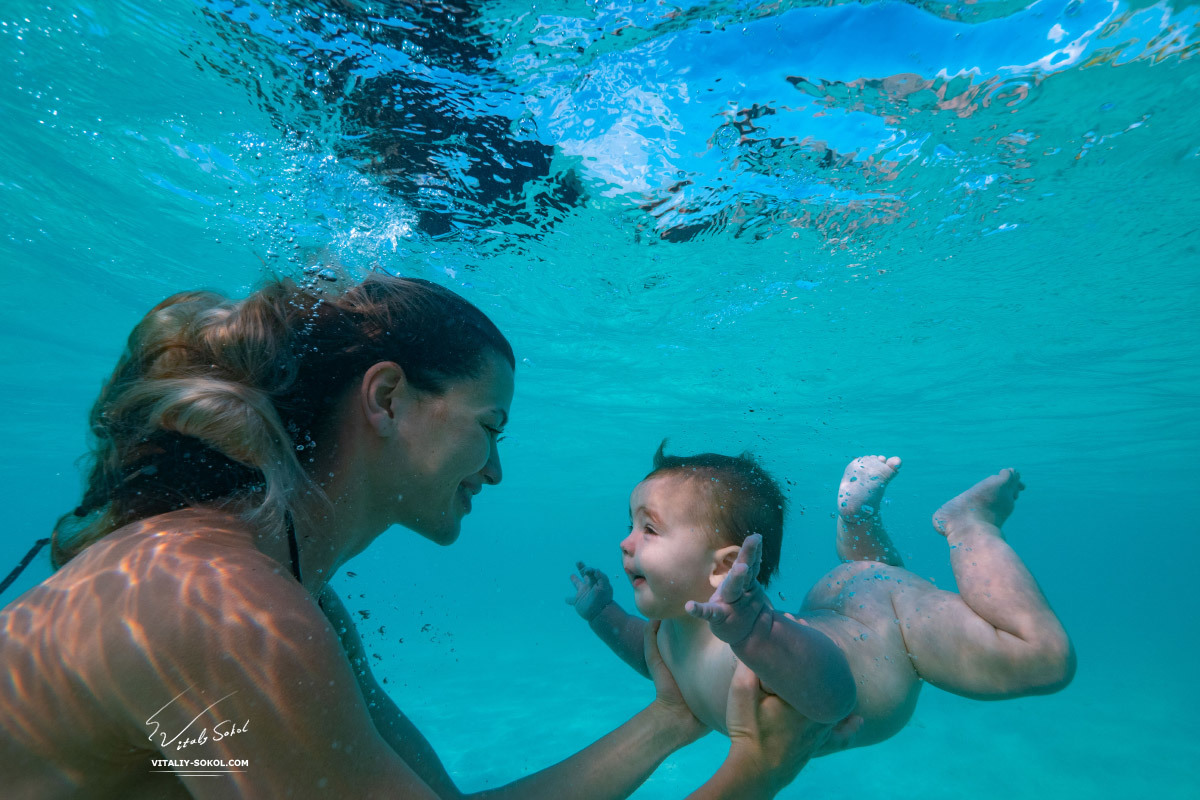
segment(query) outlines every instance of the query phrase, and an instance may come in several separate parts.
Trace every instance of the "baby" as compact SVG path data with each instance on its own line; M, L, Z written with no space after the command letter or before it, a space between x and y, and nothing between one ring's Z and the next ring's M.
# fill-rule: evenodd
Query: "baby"
M910 719L923 681L969 698L994 699L1055 692L1069 684L1076 666L1072 644L1029 571L1003 538L1001 528L1023 486L1017 473L1009 468L978 483L934 512L934 528L947 539L959 593L942 590L906 569L884 530L878 510L885 488L900 466L900 459L869 456L850 462L839 487L836 547L842 562L815 584L795 616L774 611L764 589L779 564L785 500L776 482L749 456L665 456L660 445L651 473L634 489L630 499L631 530L619 547L639 612L661 623L656 639L664 659L694 715L710 727L727 734L725 713L728 691L738 659L755 671L764 689L779 696L811 720L833 724L852 714L862 718L857 730L818 753L879 742L898 732ZM643 653L644 619L628 614L612 601L612 587L604 573L579 563L575 597L567 599L607 645L643 675L649 676Z

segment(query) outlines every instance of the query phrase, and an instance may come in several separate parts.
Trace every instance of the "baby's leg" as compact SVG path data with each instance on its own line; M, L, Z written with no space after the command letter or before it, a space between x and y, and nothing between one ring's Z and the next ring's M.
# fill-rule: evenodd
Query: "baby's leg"
M894 592L893 601L906 645L920 676L939 687L967 696L985 699L1054 692L1066 686L1073 675L1076 661L1068 636L1027 568L1004 539L1000 528L1012 510L1022 485L1017 472L1007 469L979 483L942 506L933 516L935 528L946 536L951 548L951 561L960 594L923 587L921 583Z
M854 460L847 466L839 488L836 549L839 558L845 561L876 561L895 566L903 566L903 561L884 529L880 513L880 506L886 486L895 475L901 464L899 457L865 456Z

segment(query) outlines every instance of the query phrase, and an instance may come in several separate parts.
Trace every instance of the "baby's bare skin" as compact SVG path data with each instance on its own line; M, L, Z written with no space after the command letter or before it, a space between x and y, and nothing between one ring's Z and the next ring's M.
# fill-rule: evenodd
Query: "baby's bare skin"
M886 533L881 518L881 507L886 486L896 475L901 466L901 458L872 455L857 458L848 465L839 486L837 506L837 531L836 548L838 557L844 561L875 561L896 566L903 566L902 559Z
M829 572L810 591L794 620L824 633L843 651L855 679L858 701L853 713L863 720L855 735L818 754L882 741L898 732L910 719L923 681L967 697L1001 698L1055 692L1069 682L1074 672L1074 655L1068 637L1027 569L1005 541L1000 530L1023 486L1017 473L1007 469L982 481L942 506L933 516L935 529L947 537L959 593L948 592L888 560L900 561L879 520L878 503L900 460L868 455L849 464L839 492L839 551L853 540L855 557L865 559L843 563ZM659 647L690 706L702 722L723 731L721 712L736 661L729 646L680 618L660 628ZM629 629L629 619L612 604L593 621L592 627L620 654L620 638L609 640L604 631ZM582 597L596 580L576 584Z

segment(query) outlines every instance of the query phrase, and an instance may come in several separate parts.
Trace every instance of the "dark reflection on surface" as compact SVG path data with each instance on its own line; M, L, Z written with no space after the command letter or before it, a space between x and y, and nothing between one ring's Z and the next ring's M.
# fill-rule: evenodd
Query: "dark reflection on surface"
M584 200L582 187L573 171L552 165L554 148L534 139L519 96L494 67L494 46L480 28L482 17L479 3L360 3L343 0L250 4L215 1L204 11L225 43L224 56L233 63L215 64L212 49L197 48L191 57L247 87L287 132L324 134L339 156L356 164L415 209L419 229L434 237L459 228L518 224L539 229Z

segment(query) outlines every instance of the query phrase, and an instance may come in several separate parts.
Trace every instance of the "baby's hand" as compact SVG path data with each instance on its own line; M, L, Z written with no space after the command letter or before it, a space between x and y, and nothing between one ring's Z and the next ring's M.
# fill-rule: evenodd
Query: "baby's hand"
M577 562L579 576L571 575L570 578L576 590L575 596L566 598L567 603L573 605L580 616L590 623L606 607L613 602L613 591L610 581L604 573L597 569L588 567L582 562Z
M771 610L770 601L757 578L761 564L761 535L755 534L747 538L740 549L735 562L708 602L704 603L689 601L685 606L686 612L695 617L708 621L713 634L723 641L732 644L738 644L749 636L757 620L764 610Z

